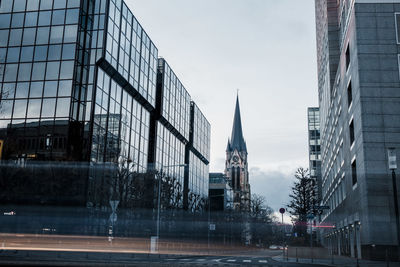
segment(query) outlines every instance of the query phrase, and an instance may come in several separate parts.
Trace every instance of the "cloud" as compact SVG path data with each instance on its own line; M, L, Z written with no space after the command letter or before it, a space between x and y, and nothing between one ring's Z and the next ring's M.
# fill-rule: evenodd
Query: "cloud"
M278 170L274 171L268 171L262 170L257 167L252 167L249 172L249 177L251 188L251 192L264 196L266 199L266 204L268 205L276 211L283 207L285 208L289 201L289 197L290 189L292 185L294 180L294 176L295 168L291 170L285 171Z

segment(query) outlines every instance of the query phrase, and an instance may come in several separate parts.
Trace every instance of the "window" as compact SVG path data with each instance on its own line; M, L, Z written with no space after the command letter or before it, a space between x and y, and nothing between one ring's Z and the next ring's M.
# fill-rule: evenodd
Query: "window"
M22 33L22 29L14 29L10 31L10 36L9 45L12 46L19 46L21 45Z
M33 97L40 97L42 96L43 86L43 82L32 82L31 85L30 91L30 95L31 99Z
M351 81L350 81L347 88L347 94L348 102L348 106L349 108L352 103L352 86Z
M60 60L61 54L61 45L50 45L49 47L48 56L48 60Z
M23 26L25 13L14 13L12 17L12 21L11 26L14 28L24 27Z
M39 13L39 17L38 26L46 26L50 25L51 15L51 11L42 11Z
M45 61L47 57L47 54L48 46L46 45L42 46L36 46L35 51L35 55L34 57L35 61Z
M64 24L65 10L57 10L53 12L52 21L52 25L59 25Z
M48 27L39 27L37 31L37 37L36 44L47 44L49 39L49 34L50 28Z
M24 30L23 39L23 45L33 45L35 41L36 29L37 28L27 28Z
M16 93L15 98L27 98L28 94L29 87L29 83L18 83L16 89Z
M348 70L350 63L350 55L351 57L350 52L350 44L348 44L345 55L346 59L345 57L346 61L346 70Z
M37 24L37 20L38 12L28 12L27 14L26 12L25 23L25 27L29 27L36 26Z
M400 13L396 13L395 16L395 20L396 32L397 44L400 44L400 23L399 25L400 21Z
M350 146L352 146L353 145L355 140L354 129L354 120L353 118L349 126L350 140Z
M352 181L353 187L356 183L357 185L357 174L356 165L356 161L355 158L351 164L352 174Z

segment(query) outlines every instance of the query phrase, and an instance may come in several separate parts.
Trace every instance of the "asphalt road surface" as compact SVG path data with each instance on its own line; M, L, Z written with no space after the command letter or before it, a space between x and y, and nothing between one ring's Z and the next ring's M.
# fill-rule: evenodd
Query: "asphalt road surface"
M158 253L150 253L150 240L145 238L118 238L83 236L46 235L24 234L0 234L0 265L29 266L310 266L306 264L275 262L272 257L281 255L282 251L226 246L206 243L172 240L161 240Z

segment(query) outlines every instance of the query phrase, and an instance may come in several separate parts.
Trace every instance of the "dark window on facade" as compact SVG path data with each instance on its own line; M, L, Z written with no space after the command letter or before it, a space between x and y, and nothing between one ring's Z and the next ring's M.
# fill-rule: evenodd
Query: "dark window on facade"
M346 57L346 70L347 70L350 64L350 55L351 57L350 52L350 45L348 44L345 55Z
M352 85L350 81L347 89L348 107L349 106L350 106L352 102Z
M356 160L354 160L351 165L352 173L352 183L354 186L357 182L357 175L356 164Z
M353 145L353 144L355 140L354 129L354 120L352 120L349 126L350 140L350 146Z
M395 14L396 26L396 31L397 43L400 43L400 14Z

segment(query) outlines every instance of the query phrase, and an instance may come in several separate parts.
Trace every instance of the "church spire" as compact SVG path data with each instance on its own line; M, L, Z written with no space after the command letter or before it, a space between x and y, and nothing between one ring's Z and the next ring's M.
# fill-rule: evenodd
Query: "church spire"
M242 151L247 153L247 150L246 143L243 136L241 120L239 103L239 99L237 95L235 113L234 118L232 131L232 135L230 141L230 146L231 150L237 149L238 151Z

